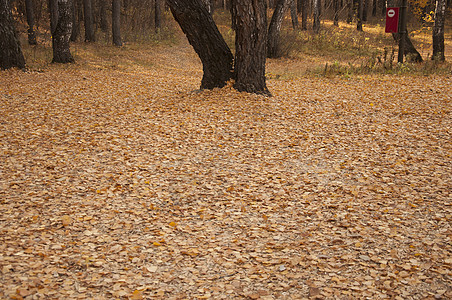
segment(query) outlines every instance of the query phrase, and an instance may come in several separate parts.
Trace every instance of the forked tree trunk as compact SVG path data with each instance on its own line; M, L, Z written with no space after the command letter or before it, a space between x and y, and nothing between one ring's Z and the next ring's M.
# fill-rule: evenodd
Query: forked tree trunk
M92 6L92 0L83 0L84 14L85 35L85 42L94 42L95 40L94 27L93 17Z
M223 87L232 78L233 56L228 46L221 35L213 19L202 0L187 0L183 1L173 0L166 0L175 19L187 37L188 40L201 60L203 67L203 76L201 84L201 89L212 89L216 87Z
M282 22L286 11L289 5L292 0L278 0L274 11L271 19L268 31L267 57L271 58L275 58L280 56L279 46L279 40Z
M432 37L433 39L433 52L432 59L434 60L445 61L445 55L444 32L445 19L446 7L446 0L436 0L435 20Z
M35 24L34 17L34 13L33 0L25 0L26 14L28 26L28 43L31 45L35 45L37 44L36 35L34 29Z
M113 44L117 46L122 46L122 43L120 31L120 18L121 0L112 0L112 28Z
M56 23L56 27L54 32L52 36L53 56L52 63L70 63L75 62L70 52L70 48L69 41L71 36L72 30L72 0L57 0L58 19Z
M8 69L13 67L24 68L25 66L25 62L23 54L21 48L19 40L18 40L10 7L9 0L0 0L0 69Z
M242 91L259 94L270 95L266 85L265 76L265 66L267 47L267 27L266 0L233 0L233 7L235 17L236 39L235 43L236 53L234 63L234 72L235 82L234 86L238 91Z

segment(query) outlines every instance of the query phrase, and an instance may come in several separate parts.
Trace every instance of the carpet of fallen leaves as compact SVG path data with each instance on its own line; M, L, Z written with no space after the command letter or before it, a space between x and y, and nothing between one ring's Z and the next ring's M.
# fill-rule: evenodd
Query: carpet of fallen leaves
M50 66L44 70L23 72L16 70L0 71L0 298L5 299L306 299L451 299L452 231L452 139L451 124L452 77L373 76L345 78L298 77L288 80L270 79L267 84L275 97L269 98L237 92L229 87L211 91L197 91L203 69L190 47L152 49L135 57L148 60L148 65L120 64L121 59L99 63L86 57L84 64Z

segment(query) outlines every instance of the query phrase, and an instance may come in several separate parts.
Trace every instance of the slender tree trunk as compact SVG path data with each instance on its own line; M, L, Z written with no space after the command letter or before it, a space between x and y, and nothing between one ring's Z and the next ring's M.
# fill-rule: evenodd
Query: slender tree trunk
M349 24L351 24L353 20L354 5L353 0L346 0L347 2L347 15L346 22Z
M296 5L295 0L290 0L290 12L291 16L292 26L294 30L298 29L299 25L298 17L297 13L297 9Z
M12 16L9 0L0 0L0 69L8 69L13 67L24 68L25 66L25 61L17 35Z
M121 4L121 0L112 0L112 28L113 44L117 46L122 46L122 43L120 31L120 16Z
M357 23L357 30L359 31L363 31L363 5L364 0L358 0L358 6Z
M53 56L52 63L70 63L75 62L70 52L70 47L69 43L72 30L72 0L57 0L57 5L58 17L55 30L52 36Z
M174 17L187 37L188 40L200 58L203 65L203 76L201 84L201 89L212 89L218 87L223 87L232 77L233 56L229 48L220 33L212 17L207 10L206 6L202 0L187 0L183 1L173 0L166 0Z
M92 0L83 0L84 14L85 35L85 42L95 42L94 26L92 8Z
M338 20L339 18L338 19L339 13L339 0L333 0L334 2L333 1L334 10L333 23L335 26L339 26Z
M316 34L319 33L320 27L320 19L321 1L319 0L314 0L313 6L314 4L313 23L313 30Z
M233 0L233 9L235 10L236 22L236 42L235 40L236 53L234 62L235 82L234 86L238 91L242 91L267 95L271 95L267 88L265 78L265 66L267 47L267 27L266 0Z
M71 43L72 42L78 41L77 40L79 33L78 11L79 6L78 3L78 1L80 0L73 0L72 13L72 31L70 39Z
M34 18L34 13L33 0L25 0L26 15L27 19L28 27L28 43L31 45L35 45L37 44L35 31L34 30L35 23Z
M412 61L417 62L421 62L423 61L422 57L418 51L417 51L409 37L408 31L407 29L407 33L403 35L405 38L404 55L408 57ZM386 3L387 7L395 7L398 5L397 4L396 0L387 0ZM397 33L393 33L392 35L395 41L399 42L401 35L402 34Z
M109 0L99 0L100 2L100 27L102 31L102 32L106 33L108 30L107 10L107 1Z
M155 3L154 16L154 27L156 31L159 31L161 28L161 14L162 16L161 10L162 4L160 0L155 0L154 5Z
M307 22L308 8L309 0L297 0L302 2L301 8L302 12L302 30L307 30Z
M281 27L283 19L289 5L290 0L277 0L276 7L273 13L270 23L268 31L267 57L271 58L280 57L279 44L279 40Z
M434 60L445 61L445 55L444 32L445 19L446 9L446 0L436 0L435 20L432 37L433 39L433 52L432 59Z

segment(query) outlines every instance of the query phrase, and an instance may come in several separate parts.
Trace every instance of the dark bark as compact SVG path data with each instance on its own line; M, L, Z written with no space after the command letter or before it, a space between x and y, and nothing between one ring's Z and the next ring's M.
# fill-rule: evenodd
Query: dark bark
M122 43L120 31L120 16L121 4L121 0L112 0L112 28L113 44L117 46L122 46Z
M72 0L58 0L57 3L58 19L56 23L56 27L53 36L52 34L53 57L52 63L70 63L75 62L70 52L70 47L69 43L72 31Z
M313 11L314 9L313 16L313 31L316 33L318 33L320 29L320 19L321 1L319 0L314 0L313 6L314 4Z
M33 0L25 0L26 14L28 26L28 43L31 45L35 45L37 44L36 35L34 30L35 22L34 17L34 13Z
M445 21L446 5L446 0L437 0L436 2L435 19L432 36L433 40L433 52L432 59L434 60L445 61L445 55L444 32Z
M70 39L71 42L76 42L80 32L80 28L79 21L81 18L82 13L81 10L80 0L73 0L72 11L72 31Z
M242 91L259 94L270 95L266 85L265 76L265 67L267 47L267 27L266 0L233 0L233 8L235 12L236 20L236 42L235 40L236 53L234 63L234 72L235 82L234 86L238 91Z
M109 0L100 0L100 12L99 10L100 18L100 27L102 31L102 32L106 33L108 30L107 10L107 1Z
M338 19L339 13L339 0L333 0L334 11L333 22L334 25L337 26L339 25L338 21L339 17Z
M58 19L58 0L49 0L48 3L49 12L50 16L50 24L51 34L53 35L55 31Z
M85 35L85 42L94 42L95 40L94 24L93 19L92 4L92 0L83 0L84 15Z
M279 46L279 40L281 27L283 19L289 5L290 0L278 0L274 11L271 19L268 31L267 57L271 58L275 58L280 56Z
M297 1L302 1L302 7L301 5L302 13L302 30L307 30L307 22L308 8L308 4L309 4L308 0L299 0Z
M154 19L154 27L156 31L159 31L161 28L162 22L161 17L162 19L162 12L161 10L162 4L160 0L155 0Z
M233 56L229 48L224 40L202 0L187 0L183 1L177 0L166 0L175 19L187 37L188 40L201 60L204 72L201 84L201 89L212 89L216 87L223 87L233 76L232 70Z
M359 31L363 31L363 12L364 0L358 0L358 4L357 19L357 30Z
M296 5L295 0L290 0L290 5L289 3L290 8L290 12L291 16L292 26L294 30L298 29L299 25L299 23L298 18Z
M0 69L8 69L13 67L24 68L25 66L25 62L24 58L14 25L14 21L12 15L9 0L0 0Z
M353 16L354 6L353 0L346 0L347 2L347 15L346 22L349 24L351 24L353 20Z

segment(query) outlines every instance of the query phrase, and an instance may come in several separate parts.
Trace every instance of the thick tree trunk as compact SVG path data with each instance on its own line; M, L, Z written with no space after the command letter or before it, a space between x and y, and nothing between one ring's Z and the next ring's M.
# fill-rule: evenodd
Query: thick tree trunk
M183 1L173 0L166 0L175 19L178 23L201 60L204 72L201 84L201 89L212 89L216 87L223 87L233 76L232 70L233 56L229 48L220 33L215 23L202 0L187 0Z
M35 45L37 44L35 31L34 30L35 23L34 18L34 13L33 0L25 0L26 14L28 26L28 43L31 45Z
M270 95L266 85L265 76L265 66L267 47L267 27L266 0L233 0L233 8L235 12L236 24L236 42L235 40L236 51L234 68L235 82L234 86L237 90L246 92Z
M120 31L120 16L121 4L121 0L112 0L112 28L113 44L117 46L122 46L122 43Z
M72 31L72 0L58 0L57 3L58 19L56 23L56 27L53 36L52 34L53 57L52 63L70 63L75 62L70 52L70 47L69 43Z
M18 40L10 7L9 0L0 0L0 69L6 69L14 67L23 68L25 67L25 62L23 54L21 48L19 40Z
M154 5L155 3L154 16L154 27L156 31L159 31L161 28L162 22L161 20L162 14L161 10L162 4L160 0L155 0Z
M445 19L446 7L446 0L437 0L436 2L435 19L432 36L433 40L433 52L432 59L434 60L445 61L445 55L444 32Z
M271 19L268 31L267 57L271 58L275 58L280 56L279 45L279 40L281 27L283 19L289 5L290 0L278 0L274 11Z
M318 33L320 29L320 19L321 1L319 0L314 0L313 6L314 4L313 21L313 31L316 33Z
M95 42L94 26L92 8L92 0L83 0L84 14L85 35L85 42Z

